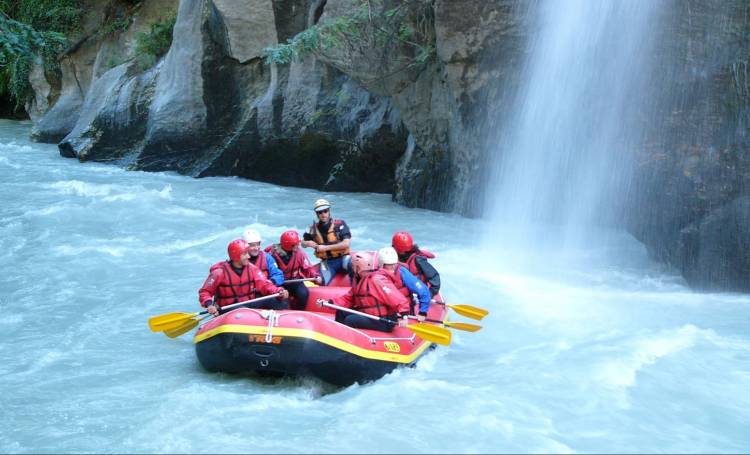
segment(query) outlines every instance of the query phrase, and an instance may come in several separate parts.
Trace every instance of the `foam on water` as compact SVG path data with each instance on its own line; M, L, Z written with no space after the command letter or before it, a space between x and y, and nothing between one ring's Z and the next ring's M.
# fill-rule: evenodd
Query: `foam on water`
M609 360L595 368L595 379L609 386L628 388L636 385L636 375L642 369L654 364L662 358L684 350L689 349L695 345L698 330L695 326L688 324L678 329L657 335L640 338L632 341L632 351L620 358Z

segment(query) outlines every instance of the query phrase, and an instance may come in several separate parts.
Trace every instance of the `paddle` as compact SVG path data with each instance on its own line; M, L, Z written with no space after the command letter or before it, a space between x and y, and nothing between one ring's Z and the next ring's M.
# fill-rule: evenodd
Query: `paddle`
M290 284L302 282L307 282L314 281L318 278L301 278L297 279L284 280L283 284Z
M455 311L459 314L466 317L477 320L481 320L482 319L489 314L489 311L485 309L465 304L453 305L433 300L431 303L435 304L435 303L447 306Z
M207 310L193 313L183 313L177 312L164 314L150 318L148 322L150 329L155 332L164 331L174 331L180 329L196 316L208 314ZM255 302L266 300L277 297L280 293L277 293L245 301L222 307L220 311L224 312L231 309Z
M478 325L469 323L455 322L443 321L431 319L424 319L424 321L429 322L441 324L447 327L470 332L475 332L481 329L483 327ZM412 316L408 316L409 319L417 320L420 319L416 316Z
M442 345L449 345L451 340L452 335L450 331L444 328L434 326L427 324L420 323L407 325L406 328L412 331L421 338ZM332 304L324 300L320 299L320 301L324 306L351 313L367 317L372 319L394 324L398 323L389 319L376 316L351 309Z
M188 332L198 325L200 321L205 319L209 316L204 316L199 319L190 319L184 323L180 326L174 329L166 330L162 333L171 338L174 338Z

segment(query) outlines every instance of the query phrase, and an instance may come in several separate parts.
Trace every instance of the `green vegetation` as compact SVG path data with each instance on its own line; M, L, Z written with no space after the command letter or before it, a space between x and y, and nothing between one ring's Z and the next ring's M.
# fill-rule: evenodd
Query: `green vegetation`
M83 11L80 0L0 0L0 11L7 17L28 25L38 31L47 31L63 33L69 33L80 29L80 22Z
M98 30L98 35L103 36L109 36L114 35L123 31L127 29L131 22L130 17L120 17L118 18L114 18L103 24L103 26Z
M400 47L413 55L401 69L425 63L435 55L434 41L431 28L432 12L431 2L424 0L414 0L407 2L398 2L398 6L388 8L386 0L356 0L359 4L351 14L322 21L298 34L284 43L264 49L264 57L267 63L287 64L313 53L325 53L336 49L348 51L352 53L362 53L364 49L382 49L383 62L399 53L393 53L394 47Z
M32 65L36 61L44 64L45 72L52 73L59 72L58 57L67 43L65 35L79 30L82 11L79 0L0 0L0 97L10 98L15 104L15 110L19 109L33 94L28 78Z
M136 38L136 60L138 68L142 71L151 67L157 62L159 58L166 54L171 45L174 26L176 22L176 12L172 11L167 17L151 24L149 32L139 32Z
M354 15L347 17L340 17L317 24L303 31L287 41L287 43L265 48L263 52L267 63L290 64L293 60L303 58L307 55L316 51L324 51L328 49L341 46L343 41L357 40L361 39L360 27L366 20L366 11L363 16L362 7Z

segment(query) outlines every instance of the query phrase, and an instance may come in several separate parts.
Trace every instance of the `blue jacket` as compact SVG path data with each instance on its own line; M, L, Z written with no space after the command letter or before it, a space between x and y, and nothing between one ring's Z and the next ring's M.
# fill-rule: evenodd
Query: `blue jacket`
M268 271L268 275L269 280L273 282L277 286L281 286L284 282L284 274L282 270L278 266L275 260L271 254L264 252L262 253L265 254Z
M409 291L413 294L417 294L420 305L419 313L427 313L430 305L431 295L427 286L410 272L406 266L400 266L399 268L402 281Z

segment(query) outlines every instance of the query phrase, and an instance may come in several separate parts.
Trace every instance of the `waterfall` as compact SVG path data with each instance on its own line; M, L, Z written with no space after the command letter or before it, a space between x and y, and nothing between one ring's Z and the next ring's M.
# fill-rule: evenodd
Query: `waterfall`
M532 232L541 232L544 239L550 240L550 232L559 232L554 241L558 245L585 239L582 228L617 222L620 206L627 194L635 151L643 140L643 132L648 123L652 100L654 49L661 10L667 8L667 2L607 0L536 1L529 9L534 30L530 30L526 58L510 110L503 113L501 127L490 139L491 173L485 206L491 222L490 236L496 244L497 229L506 227L509 233L503 236L503 243L518 246L537 243L541 238Z

